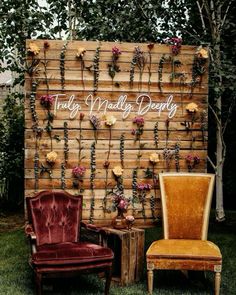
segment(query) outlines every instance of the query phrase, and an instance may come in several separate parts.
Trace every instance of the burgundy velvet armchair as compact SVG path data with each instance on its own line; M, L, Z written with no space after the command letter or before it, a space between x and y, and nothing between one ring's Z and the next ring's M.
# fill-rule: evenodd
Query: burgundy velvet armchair
M109 294L109 290L111 279L113 256L113 252L108 248L88 242L82 242L80 239L80 232L81 226L86 226L81 222L82 212L82 196L73 196L65 192L42 191L31 198L26 198L27 211L29 223L26 224L25 231L30 240L31 250L30 264L34 270L36 282L37 293L42 294L42 279L49 277L62 277L70 275L74 276L81 272L104 272L106 276L105 290L105 294ZM99 230L92 226L87 225L88 228Z

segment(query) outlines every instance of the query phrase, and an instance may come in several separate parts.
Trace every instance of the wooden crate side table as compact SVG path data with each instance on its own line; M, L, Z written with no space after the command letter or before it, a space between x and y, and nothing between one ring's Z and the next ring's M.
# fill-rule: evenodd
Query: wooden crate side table
M107 227L103 227L107 235L102 235L102 245L110 247L113 251L115 256L113 270L113 278L111 278L122 286L133 283L139 281L141 277L143 272L144 258L144 243L145 233L143 229L133 228L130 230L119 230Z

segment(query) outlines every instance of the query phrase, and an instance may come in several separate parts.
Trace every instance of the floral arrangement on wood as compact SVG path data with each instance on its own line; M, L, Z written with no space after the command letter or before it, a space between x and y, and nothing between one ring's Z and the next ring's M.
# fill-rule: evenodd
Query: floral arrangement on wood
M81 166L81 162L84 158L84 156L82 156L82 152L83 148L82 143L82 122L84 118L85 114L84 113L80 113L79 120L79 136L80 137L76 138L78 142L78 165L73 168L72 171L72 175L74 176L73 185L74 188L79 189L80 194L81 193L84 191L83 186L83 177L86 170L86 169L82 164Z
M100 120L97 116L93 115L91 115L90 118L90 123L92 124L94 132L94 137L95 143L97 143L98 135L98 131L101 125L101 121Z
M51 111L51 108L53 104L54 100L54 96L53 96L49 94L45 94L47 95L42 95L40 98L40 103L46 110L46 117L47 123L45 129L48 134L50 138L51 144L51 151L52 149L52 132L53 126L52 124L54 119L54 115Z
M31 42L30 42L28 47L27 50L27 55L31 57L31 61L26 63L26 71L30 77L31 90L29 99L30 103L30 108L33 124L32 128L36 135L36 137L40 137L42 133L43 129L39 127L38 116L36 112L36 108L35 103L36 99L36 95L38 84L37 78L36 78L39 73L40 69L39 68L40 59L37 58L38 53L39 55L40 49L35 43Z
M109 161L110 157L111 146L112 134L112 127L116 122L116 118L112 115L106 115L105 118L105 127L106 125L109 129L109 133L108 148L107 156L103 166L105 169L105 195L103 199L103 209L105 213L107 210L107 198L109 193L108 190L108 175L110 163Z
M137 186L139 200L142 206L142 210L141 210L143 218L144 218L145 221L146 218L145 208L146 200L146 195L148 191L149 193L152 187L150 184L146 183L138 183Z
M144 53L140 48L138 45L136 48L135 46L133 57L131 62L130 71L130 86L132 89L134 80L134 75L135 67L137 66L139 70L139 81L138 88L140 92L142 89L142 78L144 70L146 63L146 58Z
M208 53L207 49L202 46L199 46L196 51L193 62L192 68L192 72L191 91L190 98L192 98L193 94L194 87L197 85L201 85L203 76L206 71L206 65L208 58Z
M96 174L96 144L94 141L91 145L90 154L90 184L91 196L90 213L89 222L92 223L94 222L94 217L95 199L95 186L94 182Z
M67 40L66 42L62 47L60 55L60 67L61 83L61 87L63 91L65 88L65 56L67 48L68 42Z
M85 89L84 80L84 73L85 63L83 58L86 52L86 49L81 47L79 48L78 49L76 54L76 58L80 61L81 75L81 81L83 89Z
M156 165L160 162L160 158L159 154L155 153L152 153L149 158L149 160L152 166L152 170L149 176L151 176L152 177L154 193L154 196L151 196L150 199L150 204L152 215L153 220L156 221L157 218L155 212L155 203L157 200L157 192L158 176L155 170Z
M188 154L185 159L187 164L188 170L190 173L195 167L195 166L199 164L200 162L200 157L197 155L192 154Z
M188 131L192 132L191 133L191 143L190 147L191 149L193 148L193 144L195 140L195 137L193 136L193 132L192 128L194 124L194 123L197 119L198 106L197 104L192 102L193 103L189 103L186 107L186 110L191 119L191 123L190 127L191 126Z
M177 37L173 37L171 38L167 38L164 40L164 44L165 43L169 45L170 45L171 53L175 56L179 54L181 49L182 43L182 38Z
M127 225L126 219L124 215L125 212L127 212L127 209L129 205L129 199L126 198L123 193L119 192L113 192L113 211L117 210L117 214L112 220L112 225L114 228L121 229L126 227Z
M52 178L52 171L53 167L56 162L58 155L55 151L52 151L46 154L46 163L50 166L45 166L45 165L41 163L41 167L40 174L41 175L45 173L48 173L51 180Z
M117 64L119 57L122 53L118 47L114 46L112 49L112 59L111 64L108 64L108 73L112 80L112 86L113 84L114 78L116 74L116 73L120 72L120 68L118 64Z
M147 45L148 49L148 58L149 56L148 65L148 92L150 92L151 82L152 68L151 70L152 64L152 50L154 47L154 43L150 43Z

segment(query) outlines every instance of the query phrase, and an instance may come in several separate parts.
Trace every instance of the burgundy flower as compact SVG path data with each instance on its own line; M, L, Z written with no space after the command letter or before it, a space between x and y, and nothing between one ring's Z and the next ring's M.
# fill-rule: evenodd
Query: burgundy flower
M50 46L48 41L44 41L44 48L45 50L49 48Z
M115 45L112 49L112 54L116 56L116 57L120 55L122 53L119 48L118 49Z
M85 115L84 113L80 113L80 120L82 121Z
M53 95L44 95L40 97L40 101L41 105L42 105L47 108L50 108L52 106L54 99Z
M154 47L154 43L149 43L147 46L149 50L152 50Z
M105 161L103 165L105 169L106 167L106 169L109 168L110 162L109 161Z

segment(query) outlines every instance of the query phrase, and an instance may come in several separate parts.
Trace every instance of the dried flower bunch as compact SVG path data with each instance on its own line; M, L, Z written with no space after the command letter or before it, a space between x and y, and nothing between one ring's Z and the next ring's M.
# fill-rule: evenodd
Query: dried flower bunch
M112 63L110 64L108 64L108 72L110 76L112 79L113 80L115 76L116 73L120 72L120 68L117 64L117 62L119 58L119 57L122 53L118 47L114 46L112 49Z
M146 58L143 51L141 50L139 46L137 46L136 48L135 46L133 57L131 62L130 71L130 86L132 89L134 80L134 75L135 67L137 66L139 70L139 88L141 91L142 81L142 77L146 63Z
M141 135L143 134L143 128L145 121L143 117L139 116L138 116L133 119L133 123L137 125L137 128L136 129L132 129L132 135L135 135L135 140L139 140Z
M151 73L152 61L152 56L151 52L154 47L154 43L150 43L147 45L148 49L149 58L148 67L148 91L150 91L151 82L151 78L152 72Z
M205 67L208 57L208 52L205 47L199 46L196 51L193 63L192 69L192 73L191 92L191 97L193 93L193 89L197 84L200 85L202 81L202 77L206 71L206 65Z
M94 131L94 136L95 142L97 142L98 130L99 129L101 125L101 121L100 120L97 116L93 115L90 116L90 121L93 127Z

